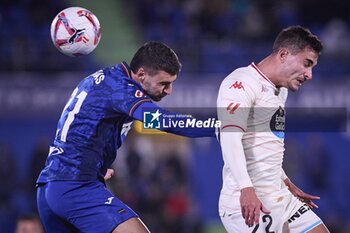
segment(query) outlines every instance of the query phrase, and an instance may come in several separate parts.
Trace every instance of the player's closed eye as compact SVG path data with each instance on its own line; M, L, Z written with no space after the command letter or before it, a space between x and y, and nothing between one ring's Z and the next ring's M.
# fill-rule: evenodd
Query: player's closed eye
M313 63L312 61L308 60L307 59L304 65L306 68L311 67L312 67Z
M164 86L164 88L168 88L172 87L172 83L168 82L163 82L159 84L163 85L161 86Z

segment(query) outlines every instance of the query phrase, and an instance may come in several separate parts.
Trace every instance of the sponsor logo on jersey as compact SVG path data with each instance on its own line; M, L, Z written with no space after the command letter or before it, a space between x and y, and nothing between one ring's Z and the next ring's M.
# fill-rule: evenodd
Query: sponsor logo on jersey
M234 114L235 111L239 108L240 104L240 103L231 102L227 107L226 109L230 114Z
M113 199L115 198L113 197L109 197L105 203L105 204L110 205L111 204Z
M275 112L270 121L270 128L274 135L281 139L284 138L285 124L285 111L280 105L278 109L276 112Z
M300 217L305 213L310 210L310 207L306 204L305 204L302 206L289 218L288 223L290 223L296 220L296 219Z
M145 95L142 91L138 90L136 90L135 95L135 97L140 98L145 96Z
M231 88L237 89L241 89L245 90L243 85L242 82L238 81L235 81L230 87L229 89L233 89Z

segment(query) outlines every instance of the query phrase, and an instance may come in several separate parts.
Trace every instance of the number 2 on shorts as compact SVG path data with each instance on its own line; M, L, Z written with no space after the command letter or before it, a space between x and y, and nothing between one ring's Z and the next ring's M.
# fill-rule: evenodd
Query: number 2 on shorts
M268 233L275 233L274 231L270 231L270 228L272 224L272 217L269 215L264 215L262 218L262 219L264 223L268 222L265 228L265 232ZM252 232L252 233L256 233L259 227L259 224L257 224L254 228Z

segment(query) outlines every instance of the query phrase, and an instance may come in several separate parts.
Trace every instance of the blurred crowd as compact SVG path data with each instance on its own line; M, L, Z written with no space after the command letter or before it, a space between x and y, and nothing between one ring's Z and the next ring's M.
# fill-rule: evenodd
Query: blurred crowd
M118 161L114 167L116 174L113 181L109 182L110 188L122 200L136 211L152 232L167 233L204 233L203 223L195 202L195 198L191 192L191 179L189 175L189 153L190 147L188 139L176 136L164 137L164 135L134 135L129 135L127 144L118 156Z
M211 167L207 167L205 172L198 169L189 156L193 153L201 153L191 148L192 141L181 137L158 135L140 135L132 130L130 136L118 153L117 162L112 165L116 173L107 184L108 188L124 202L136 211L152 232L163 233L207 233L205 220L202 211L209 206L199 206L198 198L200 194L194 190L194 182L191 173L198 173L204 179L221 175L207 173ZM325 144L326 137L319 133L315 137L290 134L286 147L284 167L290 179L306 192L316 195L321 196L321 200L316 203L321 207L315 211L322 218L331 232L345 233L350 231L350 227L347 214L343 214L347 207L347 195L350 191L348 187L344 187L343 195L336 192L339 182L335 181L339 175L336 170L340 168L337 161L332 158L332 154ZM14 155L14 150L4 143L0 144L0 228L1 232L14 232L15 227L21 219L30 217L34 218L37 213L35 197L35 181L45 162L48 148L48 141L40 138L29 154L29 169L20 177L16 172L20 167L21 162ZM210 154L216 163L220 163L220 150L215 154ZM204 187L209 190L215 187ZM202 184L211 183L206 180ZM202 156L200 159L209 159Z
M191 188L191 180L189 176L189 143L186 139L174 136L170 137L145 135L137 135L132 131L126 143L118 153L117 162L112 166L116 173L107 184L111 191L138 213L152 232L165 233L204 233L203 221L198 212L197 204L192 197ZM25 156L30 157L25 174L20 175L16 173L20 168L21 162L14 154L14 149L3 143L0 143L0 232L14 232L19 221L25 219L34 221L37 214L35 182L45 163L48 151L49 142L45 139L39 139L33 150ZM30 233L42 233L34 231Z
M285 0L281 1L273 0L219 0L215 1L205 0L132 0L123 2L126 9L141 33L143 37L140 41L155 40L160 40L170 45L179 55L184 65L183 72L199 73L203 72L218 73L228 73L236 67L248 64L253 60L257 61L271 51L272 40L281 29L289 25L300 24L309 28L322 39L325 45L324 55L320 61L320 66L316 70L321 76L340 75L350 72L350 67L347 62L350 56L350 48L347 43L350 39L350 2L338 0L319 0L301 1ZM49 29L47 26L58 12L69 5L63 1L17 0L5 0L1 2L0 15L0 71L59 71L90 70L95 62L88 57L83 57L79 59L70 58L57 52L51 42Z
M140 27L146 40L161 40L171 45L179 54L185 64L184 71L195 72L226 73L230 72L236 67L249 64L253 58L256 62L271 51L272 41L280 30L288 25L300 24L309 28L314 33L319 36L325 45L324 55L320 60L320 65L317 70L322 76L349 73L350 69L348 62L350 55L350 48L347 44L350 40L350 3L345 1L315 0L309 1L295 0L285 0L281 1L273 0L219 0L215 1L205 0L188 0L184 1L178 0L133 0L127 2L134 14L139 17Z
M89 57L82 57L78 59L64 55L58 52L51 42L50 33L50 27L48 27L56 14L68 6L64 1L19 0L2 0L0 6L0 71L34 71L47 72L91 70L91 66L96 67L94 61Z
M22 164L11 147L7 144L0 142L0 219L0 232L14 232L17 223L23 219L23 221L37 221L36 195L35 184L36 179L44 164L47 156L48 145L47 140L41 139L34 147L33 151L29 152L27 156L30 157L27 172L22 177L19 173ZM18 233L30 232L31 233L41 233L41 231L18 231Z

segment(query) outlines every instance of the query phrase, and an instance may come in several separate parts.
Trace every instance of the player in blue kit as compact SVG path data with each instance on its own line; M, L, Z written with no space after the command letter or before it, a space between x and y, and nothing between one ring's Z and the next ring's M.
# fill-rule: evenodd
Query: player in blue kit
M148 42L139 49L134 56L129 66L126 62L98 71L82 80L72 94L63 111L58 123L55 139L50 149L46 164L37 181L37 200L40 217L47 232L106 232L141 233L149 231L139 218L137 214L107 190L104 184L104 179L111 176L108 168L116 158L116 151L121 145L131 127L134 119L142 121L142 109L146 108L161 109L152 101L159 101L164 97L172 93L172 86L180 70L181 65L175 52L165 45L158 42ZM176 128L167 128L166 131L180 135L191 137L215 136L213 128L192 129Z

